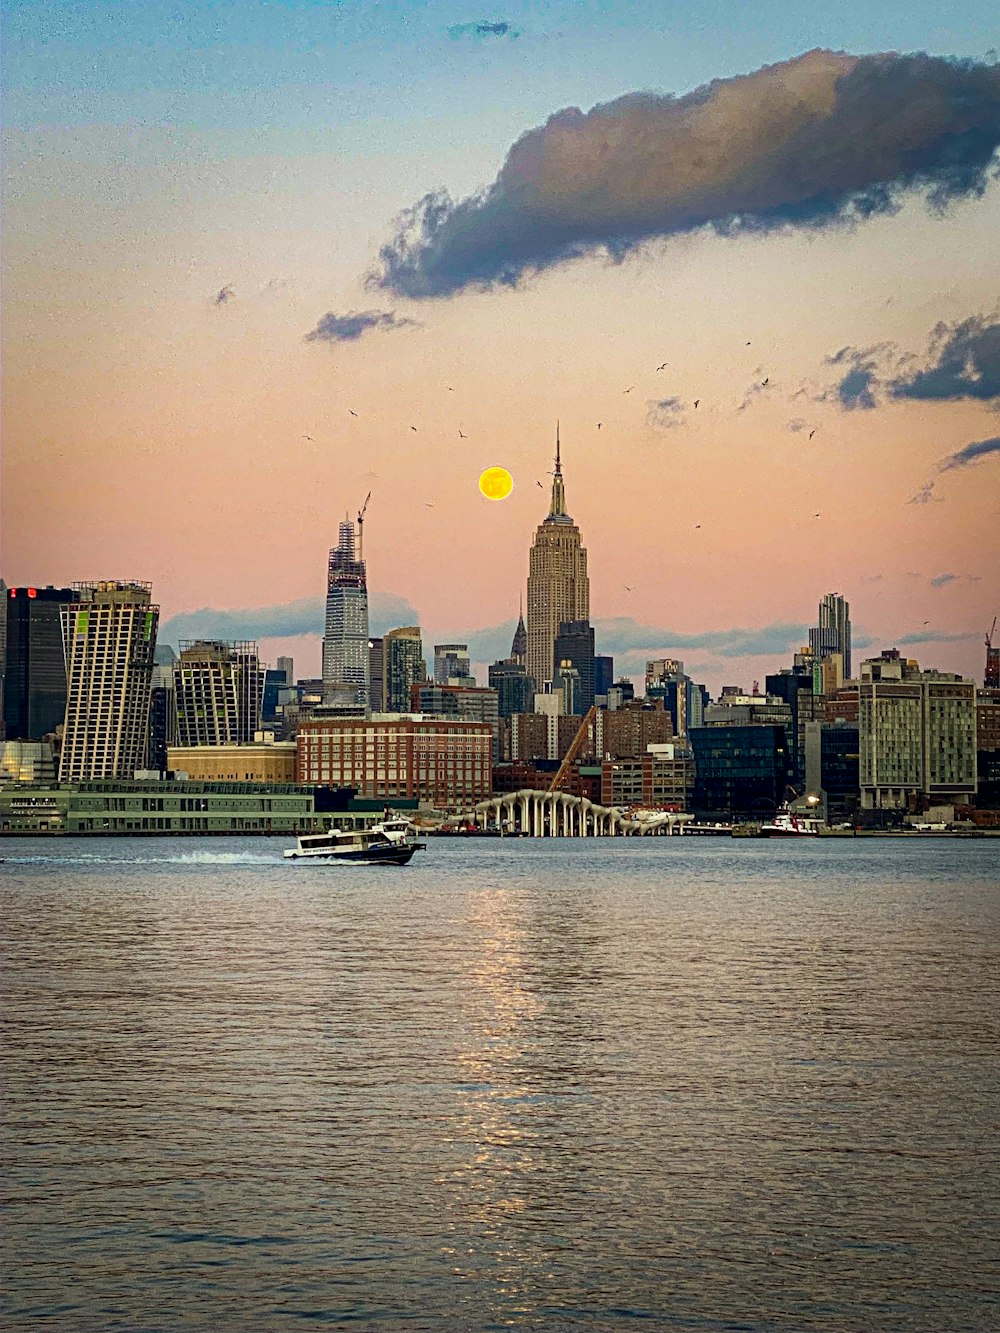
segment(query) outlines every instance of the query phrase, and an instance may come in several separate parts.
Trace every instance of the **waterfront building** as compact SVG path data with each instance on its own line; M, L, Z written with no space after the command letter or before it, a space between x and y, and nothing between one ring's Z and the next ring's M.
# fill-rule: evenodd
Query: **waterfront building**
M146 763L151 687L159 608L151 603L151 583L113 580L73 585L75 600L60 611L68 684L59 772L60 782L129 777Z
M226 642L215 640L181 641L179 658L174 667L174 701L177 722L170 735L182 746L239 745L249 743L260 728L264 688L264 674L261 667L256 643L251 641Z
M466 680L473 688L476 683L472 676L469 652L467 644L442 644L434 646L434 681L441 686Z
M916 661L903 659L895 648L863 663L859 685L859 719L860 785L863 810L916 810L920 806L967 802L977 789L976 740L976 682L951 673L921 671Z
M76 591L70 587L49 587L22 586L6 588L3 601L6 623L5 645L0 663L3 679L3 733L7 740L37 740L54 733L64 720L67 695L67 678L60 608L76 601Z
M383 637L383 711L404 713L410 709L412 686L426 679L426 668L423 656L421 633L418 625L392 629Z
M276 741L272 732L258 732L253 741L230 744L168 746L166 769L176 774L186 774L190 780L292 784L296 782L296 763L297 749L295 741Z
M555 642L562 622L589 621L589 580L587 570L587 552L581 545L580 531L567 512L558 429L556 454L549 513L537 529L530 552L527 591L526 668L539 690L555 676Z
M782 700L788 706L789 712L788 736L793 770L797 782L803 782L805 778L804 734L802 730L807 722L815 719L816 711L812 705L817 696L825 692L815 689L816 681L814 671L805 665L799 665L765 676L765 686L768 696ZM835 654L838 661L841 655Z
M749 818L762 818L772 815L785 800L787 784L793 774L784 725L757 724L753 725L720 725L692 728L688 734L695 756L696 777L692 806L697 810L715 814Z
M601 766L600 804L621 808L640 806L649 809L669 808L680 811L686 811L695 783L695 769L693 753L687 746L673 743L652 743L644 754L605 759Z
M457 717L485 723L490 726L494 738L493 762L499 762L501 754L498 695L496 689L452 684L441 685L426 682L415 684L411 689L411 711L422 715Z
M466 807L491 793L493 734L490 724L449 717L386 713L367 719L345 718L301 723L298 733L298 782L316 786L350 786L363 796L393 801L399 797L413 798L441 809Z
M554 660L560 670L567 662L578 674L578 688L573 706L565 710L582 716L593 706L595 699L595 645L594 630L588 620L560 621L554 645Z
M294 784L230 782L168 781L147 779L24 786L13 784L0 788L0 830L3 834L138 835L280 834L287 836L336 828L350 829L367 828L384 818L384 802L359 799L350 791L320 791ZM396 809L415 810L416 802L397 798Z
M857 725L841 721L829 722L810 720L805 723L803 742L804 760L804 789L806 794L820 796L828 823L841 822L855 815L860 806L860 781L859 770L860 754L859 729Z
M818 627L809 630L809 646L814 658L818 660L834 653L841 655L843 679L851 679L851 627L849 613L849 604L840 594L828 593L821 599L818 610Z
M355 549L355 524L346 518L339 526L339 545L330 551L328 561L326 611L323 643L322 676L324 697L348 707L352 705L363 714L369 711L369 628L366 568L361 552Z

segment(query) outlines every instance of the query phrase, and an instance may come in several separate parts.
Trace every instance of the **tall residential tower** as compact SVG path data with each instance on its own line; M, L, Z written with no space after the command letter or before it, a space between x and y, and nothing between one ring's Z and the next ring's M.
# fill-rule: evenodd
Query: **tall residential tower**
M843 661L843 676L845 680L851 679L851 631L848 602L839 594L829 593L822 598L818 611L818 627L809 631L809 643L814 657L818 660L836 653L841 654Z
M146 763L151 687L159 608L151 603L151 584L132 581L103 581L73 586L76 603L62 606L61 615L67 677L67 698L59 774L61 783L111 778L129 778Z
M339 545L329 553L327 595L322 667L324 697L329 700L346 697L364 713L369 712L369 635L366 567L360 551L355 551L355 524L348 519L339 524Z
M526 660L527 674L535 679L537 690L543 690L544 682L553 680L556 667L555 644L562 622L589 621L589 585L586 550L582 547L580 531L567 512L561 464L559 434L557 426L556 454L549 513L537 529L530 552L527 591L527 643Z

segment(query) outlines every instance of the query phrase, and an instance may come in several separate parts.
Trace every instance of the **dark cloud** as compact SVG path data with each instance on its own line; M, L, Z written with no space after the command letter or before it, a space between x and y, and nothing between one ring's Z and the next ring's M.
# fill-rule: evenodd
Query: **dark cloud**
M717 656L728 658L763 656L783 653L798 647L808 639L808 625L776 623L756 629L729 629L692 634L642 625L628 616L595 621L596 638L601 652L624 653L633 650L642 650L652 656L686 649L704 649Z
M787 430L792 433L800 433L808 429L808 422L802 418L793 418L786 423Z
M930 578L930 586L934 588L940 588L957 581L959 576L953 573L943 573Z
M846 346L827 359L827 364L840 367L848 366L847 372L832 390L832 395L844 410L873 410L876 406L875 394L879 384L880 362L891 350L889 343L861 349ZM818 396L822 402L832 397L829 391Z
M648 425L657 430L668 430L684 424L682 399L676 397L670 397L657 400L647 400L647 410L646 421Z
M521 34L508 20L481 20L450 26L447 30L449 36L454 40L478 40L500 38L517 39Z
M339 315L329 312L320 319L316 327L305 336L305 341L320 341L334 343L356 341L367 333L379 329L387 330L418 326L415 320L398 316L392 311L370 310Z
M322 597L310 597L272 606L223 610L205 608L176 615L161 625L158 637L161 643L175 644L182 639L213 638L228 640L280 638L323 633L325 602ZM394 627L419 623L419 614L406 599L395 595L374 592L369 594L369 629L371 634L380 635Z
M1000 67L918 54L853 55L817 50L744 76L718 80L684 96L633 93L588 111L567 107L516 141L492 186L457 202L442 191L427 194L401 216L398 234L382 248L369 285L416 299L444 297L468 287L514 286L531 274L594 252L618 261L646 242L708 226L722 234L851 223L897 209L905 190L923 190L932 208L943 209L952 199L984 192L1000 135Z
M228 284L219 289L214 298L213 304L218 307L224 305L236 297L233 287Z
M970 399L988 401L1000 399L1000 323L995 315L971 317L953 327L940 322L932 332L929 352L930 362L924 367L889 380L888 389L891 396L898 399L943 400Z
M1000 437L993 437L988 439L972 442L944 459L939 463L939 470L943 472L970 465L992 454L1000 452Z
M930 629L925 629L905 635L894 640L895 645L900 647L926 643L945 643L966 641L972 638L978 638L978 631L969 631L957 633L952 633Z

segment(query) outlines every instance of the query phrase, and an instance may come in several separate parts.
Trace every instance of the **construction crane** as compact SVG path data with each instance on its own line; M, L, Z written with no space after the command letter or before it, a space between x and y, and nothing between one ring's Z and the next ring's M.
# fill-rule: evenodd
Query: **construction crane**
M357 516L357 520L359 532L358 539L358 560L360 563L363 559L363 528L364 518L371 495L370 490L365 499L364 503Z
M580 726L559 768L547 789L549 794L557 791L587 736L588 728L595 718L597 710L596 705L592 705L583 718Z
M986 655L986 666L984 678L984 684L986 688L1000 688L1000 646L994 647L992 643L997 624L997 617L995 616L992 626L985 639Z

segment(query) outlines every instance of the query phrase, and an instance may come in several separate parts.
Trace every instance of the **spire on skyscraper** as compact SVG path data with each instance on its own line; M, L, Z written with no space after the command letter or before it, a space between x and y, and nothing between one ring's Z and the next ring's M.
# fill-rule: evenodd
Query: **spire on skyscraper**
M547 521L552 520L565 522L570 521L566 508L564 484L561 469L561 457L559 424L557 420L555 466L553 474L552 495L549 514Z
M527 651L527 634L523 614L523 597L519 601L519 618L512 644L510 659L517 663L524 664Z

